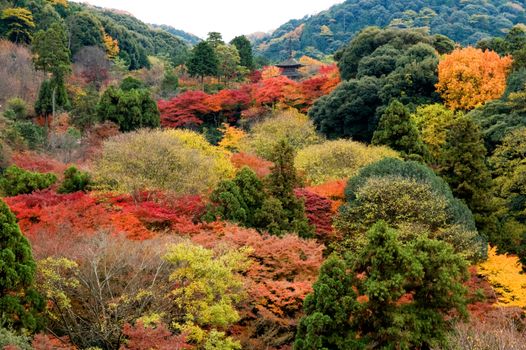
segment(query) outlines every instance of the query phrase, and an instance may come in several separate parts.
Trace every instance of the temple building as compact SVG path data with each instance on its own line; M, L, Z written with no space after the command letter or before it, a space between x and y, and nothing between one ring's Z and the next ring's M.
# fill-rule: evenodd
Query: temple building
M304 66L296 60L291 56L289 59L275 66L282 69L282 75L287 77L293 80L299 80L302 76L298 69Z

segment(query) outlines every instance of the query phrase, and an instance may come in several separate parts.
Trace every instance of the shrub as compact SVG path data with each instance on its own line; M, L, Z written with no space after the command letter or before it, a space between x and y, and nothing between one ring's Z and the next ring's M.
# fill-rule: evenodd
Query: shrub
M299 150L307 146L321 142L321 137L317 134L313 124L308 117L291 108L290 110L277 112L273 116L266 120L256 124L252 127L251 132L242 143L242 150L250 151L266 159L270 159L272 151L278 142L283 139L287 139L290 144L295 150Z
M143 130L136 132L117 136L108 140L104 144L101 157L96 163L95 172L95 179L101 187L136 194L143 190L159 189L180 194L193 194L206 192L209 188L214 188L221 179L228 178L233 175L234 169L229 160L228 153L209 144L202 135L186 130Z
M75 192L82 191L86 192L90 185L91 179L90 175L86 172L79 171L76 167L70 167L64 171L64 180L59 188L57 192L60 193L71 193Z
M21 194L28 194L34 191L48 188L56 182L57 178L54 174L47 173L43 174L34 172L29 172L14 165L7 168L0 179L0 188L5 196L15 196Z
M308 146L298 152L295 161L295 165L300 172L306 177L307 181L315 185L324 183L328 181L352 177L363 167L387 157L398 157L398 153L386 147L370 146L361 143L348 140L338 140L334 141L327 141L321 144Z
M6 106L4 113L4 116L9 119L16 120L20 120L18 121L25 120L28 116L28 110L27 103L23 99L19 98L14 98L7 101Z

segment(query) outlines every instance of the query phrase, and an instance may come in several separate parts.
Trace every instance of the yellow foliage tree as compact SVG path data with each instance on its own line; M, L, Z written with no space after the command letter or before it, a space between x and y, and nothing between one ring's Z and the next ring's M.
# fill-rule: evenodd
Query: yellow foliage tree
M337 140L335 141L329 141L319 144L309 146L302 149L298 152L295 161L296 168L303 173L309 182L314 185L322 184L329 181L349 178L357 174L358 170L363 167L387 157L395 158L399 158L398 153L385 146L369 146L358 142L347 140Z
M104 33L103 37L105 49L107 54L108 58L112 59L116 58L120 51L118 44L118 40L114 39L109 35L106 33Z
M491 100L500 98L505 91L507 75L513 61L510 56L501 57L495 52L488 50L484 51L471 47L461 49L457 49L443 58L439 64L438 69L439 81L436 86L437 90L445 101L448 107L454 110L471 110Z
M246 133L242 130L224 123L220 129L223 135L222 140L218 143L219 147L223 148L228 151L234 152L239 150L241 140L246 136Z
M262 71L262 79L264 80L280 76L281 74L281 69L275 66L266 66L268 67L264 67Z
M501 255L497 254L496 247L489 248L488 260L478 266L481 274L486 277L499 296L498 301L498 305L509 306L526 307L526 274L521 274L522 268L519 259L515 256L505 254Z

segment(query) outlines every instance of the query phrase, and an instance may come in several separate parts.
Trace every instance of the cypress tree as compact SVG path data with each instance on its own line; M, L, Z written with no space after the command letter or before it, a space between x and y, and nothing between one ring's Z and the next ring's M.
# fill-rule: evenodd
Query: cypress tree
M492 178L486 163L486 151L479 126L470 117L463 117L456 120L451 126L446 135L446 141L442 149L439 161L438 173L450 186L454 195L465 202L473 213L478 230L488 237L493 237L497 230L497 221L494 214L493 197L491 193L492 183Z
M427 150L420 137L418 130L411 120L409 110L403 104L394 99L384 112L380 120L378 127L373 135L372 144L377 145L386 145L408 157L427 157Z
M44 308L43 298L32 288L36 270L36 266L28 240L23 236L13 214L5 203L0 199L0 328L12 328L16 330L36 331L41 327L40 313Z

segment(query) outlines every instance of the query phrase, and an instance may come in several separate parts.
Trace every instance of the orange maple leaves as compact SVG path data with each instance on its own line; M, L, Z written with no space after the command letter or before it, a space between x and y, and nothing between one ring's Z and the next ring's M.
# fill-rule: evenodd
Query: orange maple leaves
M450 54L445 56L443 60L439 63L439 81L436 87L448 107L454 110L471 110L481 105L490 100L500 98L505 91L507 74L512 64L513 59L509 56L501 58L497 53L488 50L484 51L471 47L460 49L456 49Z

